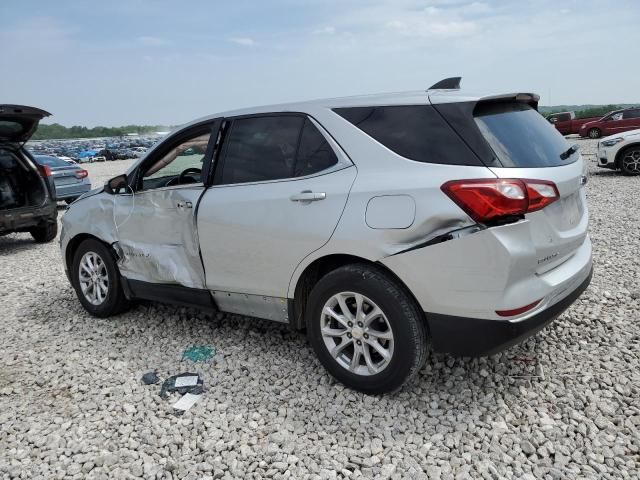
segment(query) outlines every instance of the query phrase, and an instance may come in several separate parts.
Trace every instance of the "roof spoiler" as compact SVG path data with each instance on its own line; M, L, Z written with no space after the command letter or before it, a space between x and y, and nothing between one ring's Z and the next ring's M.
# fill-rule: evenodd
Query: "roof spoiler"
M532 93L527 93L521 92L519 93L513 93L498 95L484 97L479 99L478 103L490 102L513 101L528 104L532 107L537 110L538 109L539 95Z
M428 90L442 89L445 90L459 90L461 82L461 77L451 77L442 80L438 82L431 86Z

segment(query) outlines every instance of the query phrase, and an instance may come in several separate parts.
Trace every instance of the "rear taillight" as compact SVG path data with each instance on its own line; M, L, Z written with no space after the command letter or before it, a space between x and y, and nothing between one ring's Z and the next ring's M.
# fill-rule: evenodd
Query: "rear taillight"
M473 179L446 182L440 189L448 196L474 220L481 223L490 222L505 217L519 216L542 209L559 198L559 192L553 182L542 180L516 179Z
M75 171L75 177L78 179L82 179L88 176L88 171L87 171L83 169Z
M38 165L37 167L40 173L43 177L50 177L52 176L52 172L50 168L46 165Z

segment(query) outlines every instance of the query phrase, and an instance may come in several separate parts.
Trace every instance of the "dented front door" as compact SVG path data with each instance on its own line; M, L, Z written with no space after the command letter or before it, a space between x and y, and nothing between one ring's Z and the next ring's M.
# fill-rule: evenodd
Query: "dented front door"
M175 186L140 192L133 195L122 195L117 197L117 206L114 217L118 240L118 250L122 257L119 262L120 271L127 279L156 283L181 285L194 288L204 288L204 271L202 267L194 218L199 199L204 189L203 184Z
M204 272L200 257L195 218L198 201L204 190L203 184L173 186L140 192L133 195L123 195L115 196L116 206L114 213L118 242L117 250L121 256L119 267L123 276L129 279L162 284L176 284L194 288L204 288Z

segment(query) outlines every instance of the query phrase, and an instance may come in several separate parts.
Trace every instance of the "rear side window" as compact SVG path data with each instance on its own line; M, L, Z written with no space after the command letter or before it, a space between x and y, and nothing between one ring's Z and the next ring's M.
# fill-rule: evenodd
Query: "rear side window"
M300 141L295 168L295 177L310 175L321 171L331 167L337 163L338 159L335 153L325 138L309 119L306 118Z
M271 116L254 117L234 120L228 137L225 142L226 148L222 169L221 183L228 184L274 180L293 177L299 136L305 120L303 116L287 115Z
M552 126L534 109L529 104L515 103L480 103L473 112L476 124L503 167L517 167L524 168L560 166L574 162L578 159L577 151L564 160L560 155L568 150L569 146L562 135Z
M623 113L623 118L626 119L631 119L640 118L640 110L629 110L624 112Z
M333 111L338 114L383 145L399 155L411 160L428 163L463 165L481 165L479 160L434 108L428 105L410 105L406 106L385 106L338 108Z

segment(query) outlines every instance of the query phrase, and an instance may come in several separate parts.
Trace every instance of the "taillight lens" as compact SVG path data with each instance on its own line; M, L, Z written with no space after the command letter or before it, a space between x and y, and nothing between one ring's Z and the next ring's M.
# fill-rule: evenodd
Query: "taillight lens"
M88 171L87 171L83 169L75 171L75 177L78 179L82 179L88 176Z
M38 165L37 167L43 177L48 177L52 176L52 170L46 165Z
M473 179L446 182L440 189L448 196L474 220L483 223L498 219L502 217L519 216L542 209L559 198L559 192L553 182L542 180L516 179Z

